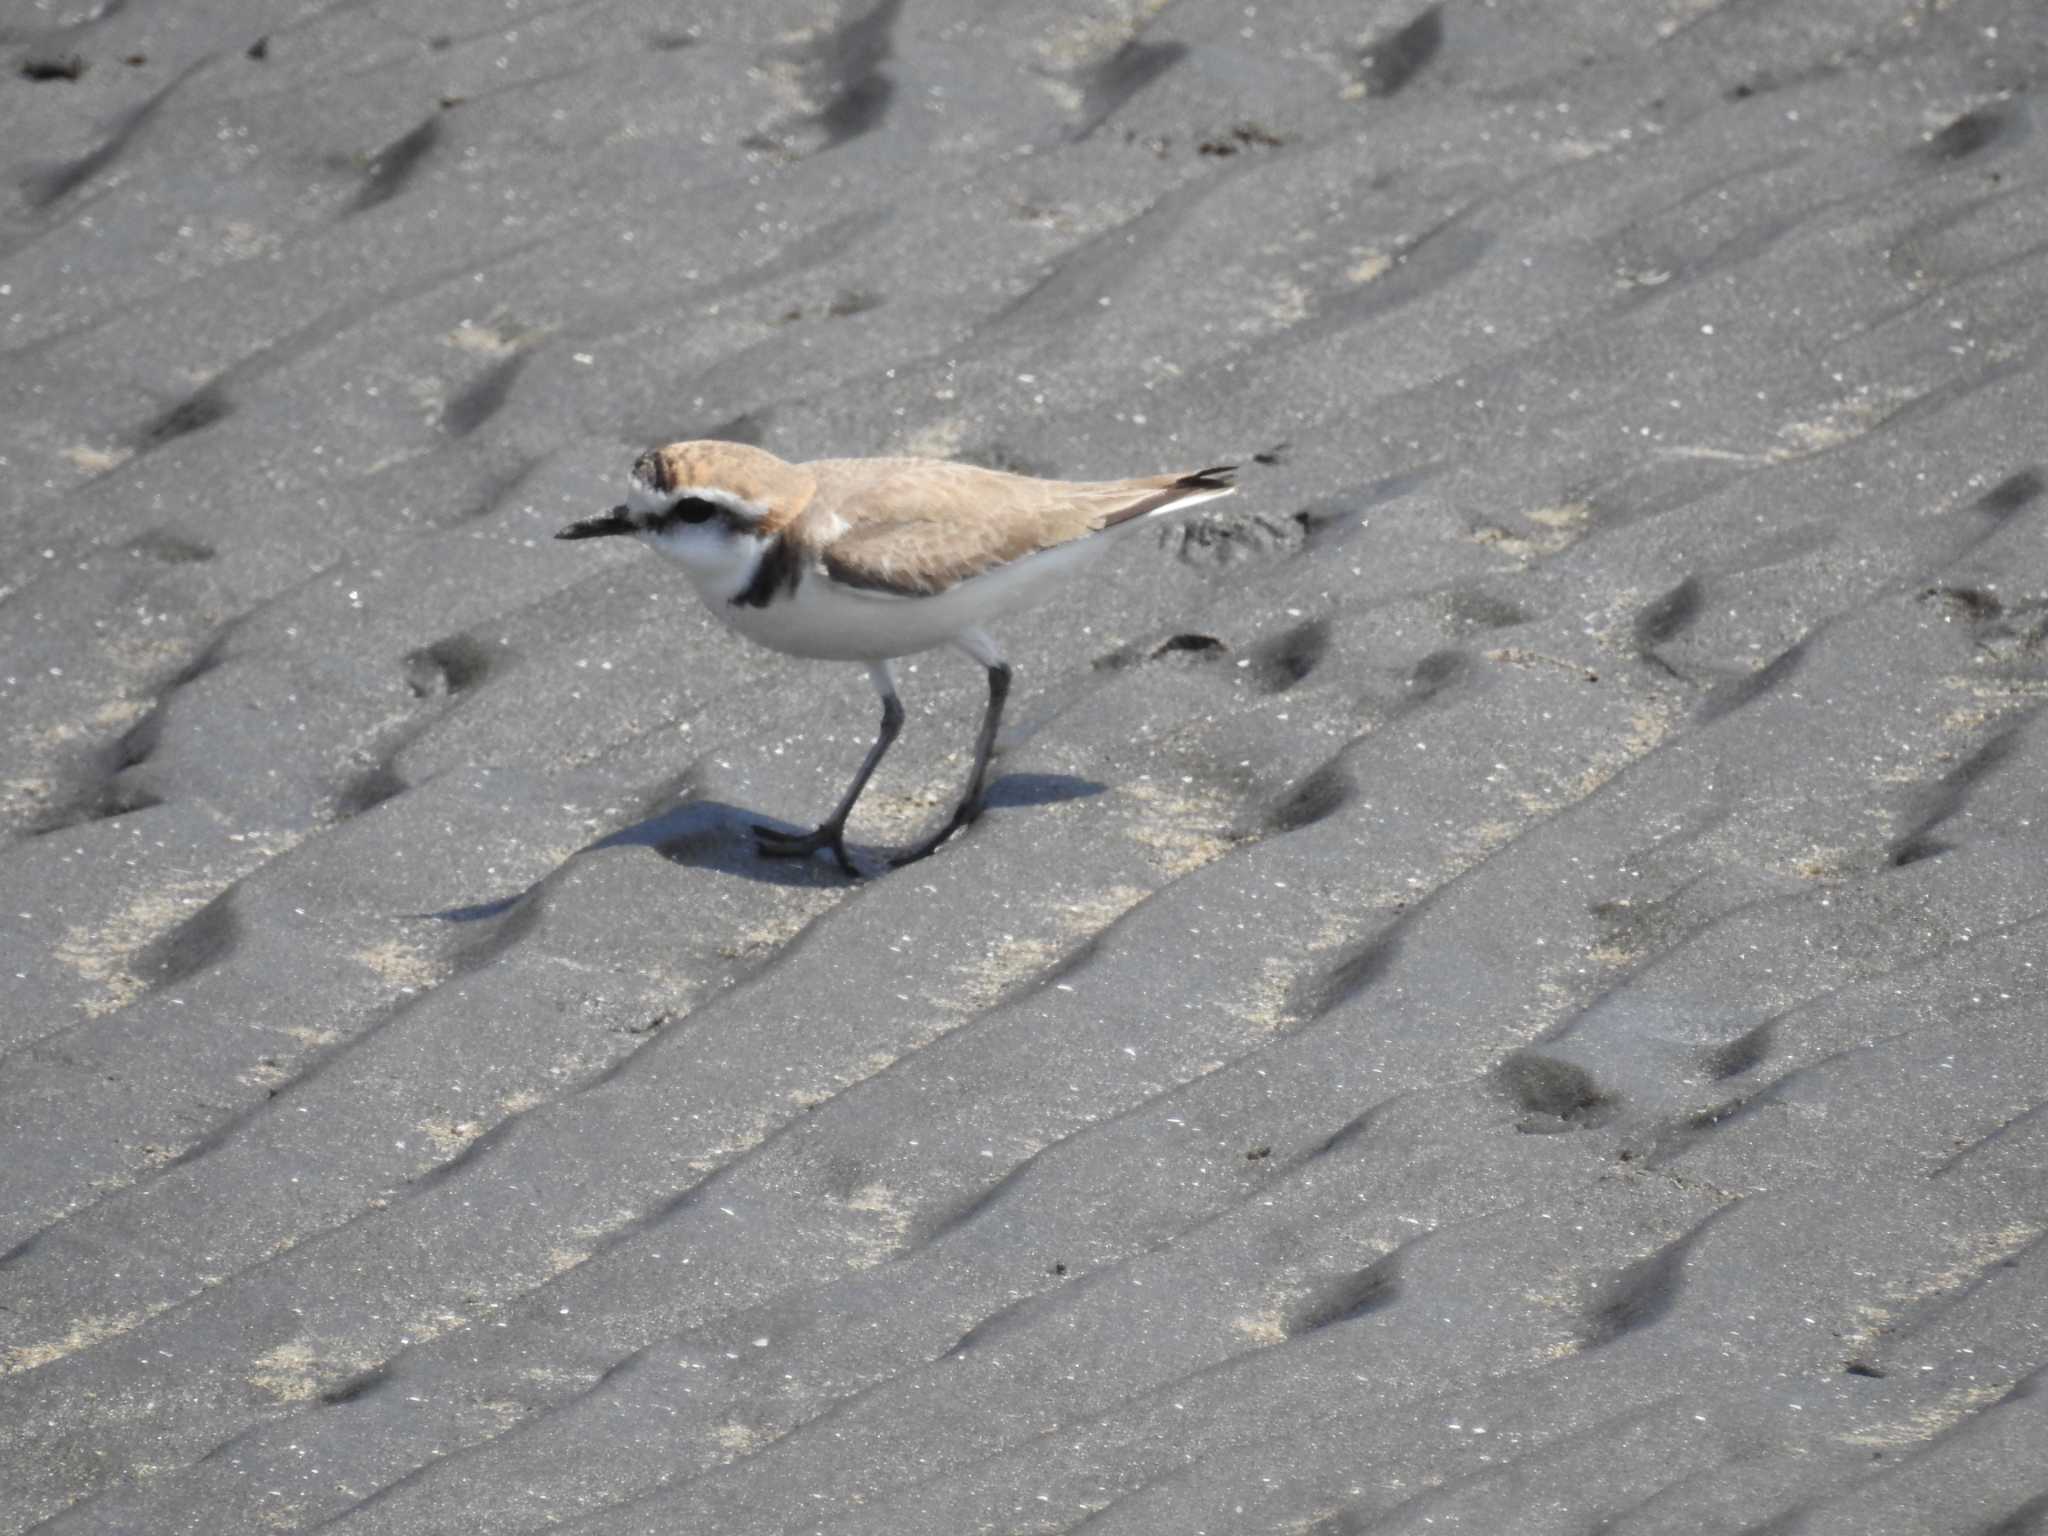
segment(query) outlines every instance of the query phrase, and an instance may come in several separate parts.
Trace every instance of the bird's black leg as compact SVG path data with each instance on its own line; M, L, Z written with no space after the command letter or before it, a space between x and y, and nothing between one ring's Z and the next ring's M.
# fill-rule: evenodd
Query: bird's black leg
M882 698L883 710L880 732L846 793L827 820L808 833L792 834L759 824L753 826L759 852L766 857L803 857L822 849L830 849L840 868L848 875L859 875L844 845L844 830L847 819L875 770L901 730L905 716L887 661L872 664L869 674Z
M891 856L891 865L899 867L931 855L951 834L975 821L981 812L985 779L991 759L1011 678L1010 668L1003 662L986 636L974 633L979 646L962 645L987 667L989 686L988 701L976 745L975 757L967 788L951 817L938 830L907 851Z

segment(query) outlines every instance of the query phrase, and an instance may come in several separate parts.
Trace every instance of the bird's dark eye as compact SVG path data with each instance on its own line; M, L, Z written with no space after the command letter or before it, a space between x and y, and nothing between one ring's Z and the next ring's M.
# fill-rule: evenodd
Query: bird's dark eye
M685 496L679 499L665 510L651 517L649 525L655 532L680 524L702 524L720 511L717 505L709 500Z

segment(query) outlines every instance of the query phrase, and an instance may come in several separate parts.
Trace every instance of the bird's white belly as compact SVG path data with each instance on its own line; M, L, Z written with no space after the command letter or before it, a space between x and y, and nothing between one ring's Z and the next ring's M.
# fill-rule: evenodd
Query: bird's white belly
M885 595L839 585L817 569L805 570L794 592L778 589L765 606L739 605L731 600L752 581L753 561L712 564L686 559L682 562L706 604L725 625L755 642L786 653L813 658L870 661L902 656L944 645L965 631L1035 602L1098 553L1106 541L1090 537L1041 551L930 596L908 597Z

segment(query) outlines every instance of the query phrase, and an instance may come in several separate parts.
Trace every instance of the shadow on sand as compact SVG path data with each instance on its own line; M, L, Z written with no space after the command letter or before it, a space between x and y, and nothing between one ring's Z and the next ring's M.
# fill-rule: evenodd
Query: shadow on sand
M504 915L581 854L619 846L646 846L674 864L711 870L767 884L812 887L840 884L846 879L823 853L802 859L771 859L758 852L752 830L756 825L797 833L807 829L713 799L692 799L585 844L556 870L520 893L480 903L449 908L425 915L452 922L476 922ZM1062 774L1022 773L1005 775L987 786L983 813L1061 803L1102 794L1108 786L1088 779ZM889 849L863 844L849 845L870 879L888 873Z

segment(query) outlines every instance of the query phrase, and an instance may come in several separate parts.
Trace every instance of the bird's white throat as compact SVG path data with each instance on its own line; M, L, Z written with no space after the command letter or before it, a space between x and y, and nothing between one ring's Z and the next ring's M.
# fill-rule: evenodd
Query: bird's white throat
M642 543L682 565L702 598L715 609L726 605L749 586L772 540L736 530L718 520L697 524L677 523L658 531L642 531L635 535Z

